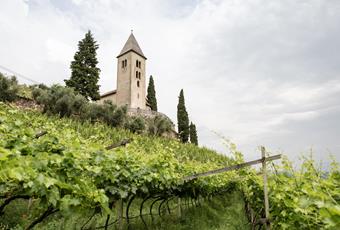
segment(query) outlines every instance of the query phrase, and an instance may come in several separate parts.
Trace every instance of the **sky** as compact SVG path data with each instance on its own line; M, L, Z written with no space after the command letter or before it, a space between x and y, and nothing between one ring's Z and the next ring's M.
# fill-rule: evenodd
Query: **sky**
M77 49L78 41L82 39L87 31L91 30L99 46L97 58L99 62L101 93L116 89L116 58L132 30L147 59L146 74L154 76L159 110L168 115L176 124L176 110L179 92L183 87L190 120L197 125L200 144L229 155L228 149L223 143L221 136L236 144L247 160L260 157L259 146L263 145L272 154L283 153L293 160L312 152L315 158L327 164L331 153L340 162L340 0L192 0L123 0L0 0L0 66L13 70L38 82L49 84L64 84L62 80L70 78L70 64ZM18 78L23 83L30 82Z

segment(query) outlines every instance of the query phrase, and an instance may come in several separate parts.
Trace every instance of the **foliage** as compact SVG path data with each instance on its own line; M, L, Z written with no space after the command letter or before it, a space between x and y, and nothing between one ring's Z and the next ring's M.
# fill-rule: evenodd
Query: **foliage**
M157 111L157 102L155 89L154 82L152 75L151 75L149 80L149 84L147 90L147 102L150 107L151 107L151 110L156 111Z
M177 117L178 127L178 131L180 138L183 143L188 142L189 136L189 120L187 110L186 112L185 102L183 88L180 92L178 105L177 106Z
M0 74L0 101L10 102L15 100L17 97L18 88L18 84L17 79L13 76L10 78L5 77L1 72Z
M311 158L304 158L299 170L295 170L290 162L285 158L282 162L282 166L271 164L273 172L269 178L269 193L270 213L273 229L339 229L340 225L340 177L339 166L334 162L332 167L328 173L324 173L321 169L316 167L315 161ZM247 175L246 183L242 184L246 200L259 216L257 218L264 217L263 202L263 189L262 180L253 174Z
M128 119L125 125L125 128L129 130L134 133L143 133L143 132L145 129L145 120L140 117L132 117Z
M242 156L236 149L235 145L229 143L231 156L227 157L210 150L192 145L184 145L175 140L133 134L124 130L110 127L102 123L80 122L74 119L62 118L55 116L48 116L32 111L21 111L0 102L0 207L1 223L9 228L16 227L21 230L47 211L55 221L67 217L80 217L86 213L97 213L99 217L92 224L93 228L102 226L108 214L113 214L115 205L111 206L121 199L126 204L133 196L141 200L147 197L160 197L165 200L177 198L193 200L207 199L239 190L243 195L247 212L249 215L249 207L255 212L255 222L264 217L262 177L255 170L243 169L201 178L191 181L182 181L186 176L243 162ZM284 159L281 166L269 163L269 197L272 229L339 229L340 174L338 164L334 162L327 173L318 168L312 158L305 158L299 170L295 170L289 161ZM11 215L15 216L13 210L3 206L8 200L13 198L12 207L20 207L16 195L28 200L28 204L33 203L33 208L21 213L16 210L25 221L5 222ZM126 138L133 139L131 143L124 147L109 149L105 148ZM87 221L83 218L78 218L78 228ZM45 226L56 228L56 222L48 222ZM36 134L46 130L46 134L36 139Z
M66 86L73 88L74 90L82 95L87 99L97 100L100 98L99 91L99 87L98 83L100 70L97 66L98 62L96 55L96 51L99 47L93 37L90 30L85 34L85 38L78 43L78 51L74 54L74 59L71 63L71 69L72 71L70 80L65 80Z
M129 197L134 196L143 197L147 195L154 195L188 197L207 196L223 189L228 185L230 180L238 177L234 172L214 177L204 178L192 182L184 183L182 177L232 163L233 160L209 150L197 148L191 145L183 145L174 140L134 135L129 132L112 128L100 123L93 124L86 122L82 124L73 119L55 117L42 115L36 112L22 112L0 103L0 197L7 199L20 195L39 201L39 213L34 220L45 211L50 213L59 212L64 216L78 213L82 210L99 210L103 213L109 214L112 212L109 204L120 199L127 201ZM126 138L132 138L133 142L125 147L109 150L105 147ZM47 134L37 139L34 135L45 130Z
M155 117L148 120L148 133L151 135L157 136L161 136L172 131L173 124L172 123L169 119L163 116L159 115L155 116Z
M189 130L190 128L190 142L196 145L198 145L198 139L197 134L196 125L191 122L190 125Z
M100 121L105 123L113 127L123 126L126 118L126 107L118 107L110 102L106 100L102 105L89 102L82 96L74 92L72 88L65 87L58 85L54 85L46 90L39 88L35 88L33 91L33 97L39 104L43 105L43 112L52 115L58 115L61 117L71 117L79 119L83 121L87 121L95 122Z
M17 95L18 96L21 98L30 99L28 100L33 99L32 94L32 89L31 87L24 84L18 84L18 88Z
M37 102L39 104L43 105L43 112L50 114L50 115L55 114L59 115L61 117L69 117L75 114L80 114L87 103L86 99L80 95L76 94L75 93L72 88L69 88L58 85L53 85L50 89L46 90L39 88L35 88L33 91L33 97Z
M126 119L126 114L127 110L126 107L117 107L119 106L113 104L109 101L105 101L102 105L100 104L90 103L86 103L81 112L80 117L83 120L88 120L92 122L101 121L113 127L118 127L123 125Z

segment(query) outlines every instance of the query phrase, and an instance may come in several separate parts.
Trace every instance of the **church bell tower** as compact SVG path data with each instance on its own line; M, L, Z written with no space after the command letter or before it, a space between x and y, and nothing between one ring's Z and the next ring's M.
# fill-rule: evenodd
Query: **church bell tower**
M145 66L146 58L141 49L137 41L132 32L129 37L120 53L117 57L117 90L116 101L118 106L122 106L126 105L130 108L135 108L146 109L146 93Z

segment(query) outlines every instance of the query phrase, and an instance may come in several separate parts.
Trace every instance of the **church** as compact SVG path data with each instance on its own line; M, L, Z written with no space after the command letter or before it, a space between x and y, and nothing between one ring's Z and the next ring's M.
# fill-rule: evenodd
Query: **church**
M114 104L121 106L127 106L128 110L138 109L139 110L151 110L147 105L146 98L146 84L145 67L147 59L141 49L135 37L132 32L131 33L123 48L117 57L117 89L103 94L100 97L99 103L103 103L105 101L110 101Z

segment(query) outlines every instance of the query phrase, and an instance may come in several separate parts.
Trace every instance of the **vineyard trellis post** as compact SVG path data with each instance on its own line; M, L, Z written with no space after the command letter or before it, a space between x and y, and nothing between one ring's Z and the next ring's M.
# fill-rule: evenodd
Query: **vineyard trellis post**
M260 219L259 223L263 223L264 224L266 229L270 229L269 209L268 188L267 181L267 177L266 162L280 159L281 158L281 154L266 157L265 154L265 148L261 146L261 158L256 160L246 162L230 166L205 172L199 173L185 177L183 181L190 181L198 178L201 177L213 175L225 172L234 170L238 170L242 168L247 167L261 163L262 163L262 170L264 185L264 197L265 213L265 217L264 219Z
M177 206L178 210L178 216L181 217L181 199L182 198L178 197L178 208Z
M266 160L265 152L266 154L265 147L261 146L261 153L263 161L262 162L262 171L263 177L264 191L264 195L265 213L265 228L269 230L270 230L269 212L269 205L268 192L267 177Z
M116 229L121 230L123 229L123 201L121 198L118 202L117 213L118 224L118 228Z

